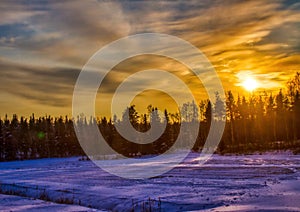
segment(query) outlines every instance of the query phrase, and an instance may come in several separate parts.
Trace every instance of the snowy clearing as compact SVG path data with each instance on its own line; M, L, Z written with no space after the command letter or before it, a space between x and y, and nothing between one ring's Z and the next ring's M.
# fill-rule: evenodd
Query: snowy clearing
M92 209L85 207L73 205L57 204L36 199L17 196L11 195L6 195L0 194L0 204L1 208L0 211L34 211L39 212L54 211L75 212L82 212L89 211L91 212L96 211L100 211L98 210Z
M300 156L282 152L280 153L267 153L262 155L226 156L214 155L203 167L194 162L198 154L192 152L185 162L164 175L144 180L133 180L120 178L103 171L90 161L79 161L79 158L58 158L8 162L0 162L0 185L1 193L18 195L14 196L0 195L0 211L30 211L37 207L47 208L52 207L48 210L81 211L96 209L107 211L193 211L197 210L214 211L255 211L259 210L270 211L299 211L300 207L299 199L300 195ZM117 161L107 160L107 164L113 164ZM49 201L34 200L24 197L36 198ZM120 164L125 164L124 160L119 160ZM70 205L57 204L64 203Z

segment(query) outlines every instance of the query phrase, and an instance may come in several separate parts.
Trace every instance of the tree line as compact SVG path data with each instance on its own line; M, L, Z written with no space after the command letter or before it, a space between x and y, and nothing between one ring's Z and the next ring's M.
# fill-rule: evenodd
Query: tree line
M226 124L223 136L217 150L218 153L246 153L256 151L261 151L285 149L290 149L298 154L300 150L300 73L296 73L296 75L288 81L285 93L281 90L274 94L265 94L235 97L231 91L226 92L226 102L222 102L217 95L216 102L205 100L201 101L198 106L195 102L184 103L180 109L180 113L170 113L165 108L163 117L160 116L156 107L149 105L147 114L139 114L134 105L125 109L123 116L119 118L115 116L109 119L104 117L98 119L82 117L74 119L60 117L56 118L49 116L36 118L33 113L29 118L19 118L15 115L10 119L6 116L0 120L0 161L18 160L51 157L64 157L85 155L75 135L74 125L85 125L96 124L108 144L116 151L128 157L134 157L142 155L159 154L168 150L174 143L179 135L181 125L188 125L195 122L199 122L199 131L192 149L199 152L205 143L213 117L213 113L226 113ZM136 144L125 139L117 131L116 126L125 125L124 119L129 119L130 123L137 131L146 132L153 126L165 126L165 130L157 140L148 144ZM189 132L185 132L181 146L185 147L191 141ZM227 111L219 111L223 103Z

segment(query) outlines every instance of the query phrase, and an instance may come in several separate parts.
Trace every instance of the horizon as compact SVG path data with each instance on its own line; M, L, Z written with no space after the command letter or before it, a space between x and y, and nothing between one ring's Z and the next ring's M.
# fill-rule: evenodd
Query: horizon
M179 105L179 107L173 102L175 109L174 108L170 110L169 111L170 105L168 108L166 107L149 104L144 107L140 106L143 104L138 105L138 106L133 103L136 101L133 101L132 104L128 105L127 108L123 108L123 111L121 111L121 114L113 114L113 116L116 116L117 120L121 120L124 111L129 107L134 106L138 114L143 115L149 115L149 111L148 111L147 107L151 106L153 108L157 109L159 112L164 113L165 110L167 110L168 114L173 114L180 113L180 109L182 108L183 104ZM41 118L45 118L49 117L54 118L63 118L68 117L68 119L73 119L78 117L73 117L72 114L61 114L57 115L49 114L40 115L42 114L37 114L34 112L29 113L25 115L24 114L10 113L12 114L5 113L0 115L0 120L4 120L7 116L8 120L12 119L14 115L16 115L18 119L23 118L27 119L33 116L35 117L35 119ZM276 97L279 93L280 91L284 91L282 92L284 96L288 96L289 95L285 92L286 88L281 88L283 89L280 89L275 93L271 91L269 92L266 91L256 92L255 91L246 93L246 95L242 95L238 94L234 95L235 102L237 102L238 98L242 98L245 97L246 101L249 103L251 99L256 98L256 99L260 97L268 98L271 96ZM92 117L96 119L96 120L100 119L105 118L109 120L114 118L110 115L107 115L109 116L99 114L95 116L84 116L84 114L81 115L86 118L90 118ZM207 106L207 102L210 101L208 97L207 99L201 99L199 103L197 100L196 104L199 110L201 104L206 104ZM227 96L228 92L232 92L233 91L229 90L225 91ZM216 102L212 102L212 106L214 106ZM183 103L193 103L188 101ZM164 114L160 114L159 113L160 117ZM267 106L265 101L265 106ZM224 104L226 104L225 101Z

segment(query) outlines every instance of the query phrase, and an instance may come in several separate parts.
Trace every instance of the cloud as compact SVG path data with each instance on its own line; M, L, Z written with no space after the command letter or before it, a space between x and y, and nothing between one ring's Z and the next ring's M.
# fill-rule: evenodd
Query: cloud
M17 96L24 100L25 99L29 100L35 103L42 105L46 105L59 107L66 106L70 106L73 89L80 70L61 67L55 68L50 68L31 66L26 66L22 64L16 64L9 61L0 60L0 68L1 72L0 85L1 92L9 93Z
M5 11L5 17L19 12L24 11L32 15L22 16L11 21L7 21L3 24L8 25L15 30L15 41L12 46L9 42L9 46L13 47L17 50L22 49L34 54L38 57L41 55L55 61L67 61L71 64L83 65L91 55L103 45L128 34L130 26L124 21L124 17L118 3L110 2L104 2L100 4L95 1L89 1L84 3L78 1L65 1L67 2L55 1L47 2L45 5L37 3L32 5L26 6L18 2L12 2L8 5L0 8L0 12ZM4 37L5 41L10 38Z
M238 83L237 74L244 70L249 70L265 84L270 88L280 86L292 75L299 70L300 30L300 11L299 3L279 0L268 2L258 0L246 1L231 0L225 1L199 1L195 0L187 1L159 1L154 4L150 1L90 1L84 2L77 0L73 1L52 1L44 2L2 1L0 7L0 72L0 87L2 91L17 96L16 98L31 100L35 104L51 105L59 107L70 107L72 93L76 79L82 67L95 52L105 45L124 36L137 33L150 32L166 33L185 39L203 51L217 71L226 89L232 89L234 84ZM143 57L119 64L105 79L102 86L103 96L108 96L112 94L119 83L132 73L136 72L140 68L154 68L168 70L172 69L174 73L180 77L193 88L198 95L203 95L199 91L200 84L189 73L182 65L159 58L148 58L146 62ZM192 57L188 52L179 52L180 54ZM140 87L144 85L136 82L135 86Z
M227 89L231 87L232 83L227 83L228 80L234 79L234 74L240 70L251 69L255 72L259 73L270 72L280 72L283 68L288 70L297 68L291 63L297 63L293 55L299 54L300 14L296 3L292 4L285 1L275 1L267 3L263 1L234 1L201 1L173 2L167 1L161 2L159 6L143 2L135 3L131 4L127 2L123 3L131 24L131 29L135 32L146 32L151 31L172 34L185 39L195 45L207 55L219 73L228 73L226 74L220 74ZM290 61L283 64L276 62L278 57L284 57L283 61ZM274 67L274 63L281 66Z
M44 11L38 10L34 10L30 9L29 4L25 3L12 1L8 0L2 0L0 6L0 12L1 10L0 17L0 25L4 25L22 23L26 22L29 18L44 14Z

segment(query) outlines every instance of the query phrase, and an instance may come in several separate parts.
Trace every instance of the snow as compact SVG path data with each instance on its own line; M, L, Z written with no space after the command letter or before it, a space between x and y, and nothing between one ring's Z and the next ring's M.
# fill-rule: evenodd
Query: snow
M139 180L125 179L114 176L102 170L90 161L81 161L77 158L57 158L10 162L0 162L0 184L2 193L6 193L33 198L41 198L52 202L69 203L76 207L84 206L86 210L96 209L106 211L128 211L134 209L134 211L146 211L150 209L154 211L253 211L261 210L272 211L299 211L300 205L298 200L300 196L299 172L300 168L300 156L285 152L263 154L230 156L214 155L208 162L201 166L197 162L198 153L191 153L186 160L168 173L149 179ZM27 207L35 207L40 204L46 208L50 204L56 204L50 207L66 207L64 205L21 197L11 196L11 200L5 195L0 195L0 210L22 211L19 205L15 205L18 199ZM114 168L125 167L127 163L125 159L106 160L106 164ZM144 164L145 166L155 168L156 164ZM74 208L76 212L82 208Z
M300 204L299 200L300 196L300 186L299 181L295 180L288 181L284 181L271 187L269 192L262 194L256 198L248 199L247 201L243 201L237 204L229 206L223 206L209 211L255 211L264 209L266 211L300 211Z
M0 204L1 208L0 211L4 212L15 211L29 211L44 212L53 211L53 212L57 211L71 212L98 211L100 210L98 210L85 207L73 205L60 204L56 204L51 202L48 202L31 198L22 197L18 196L10 195L6 195L0 194Z

